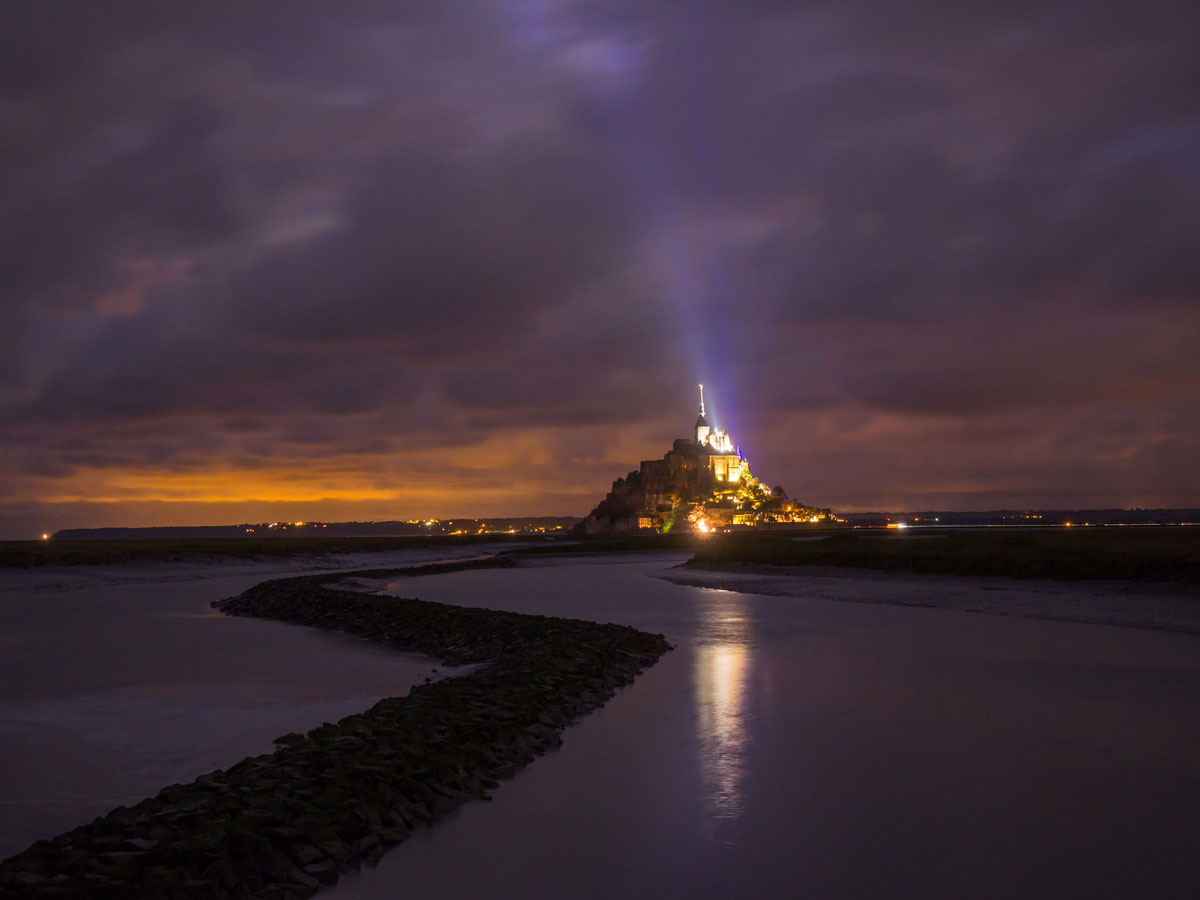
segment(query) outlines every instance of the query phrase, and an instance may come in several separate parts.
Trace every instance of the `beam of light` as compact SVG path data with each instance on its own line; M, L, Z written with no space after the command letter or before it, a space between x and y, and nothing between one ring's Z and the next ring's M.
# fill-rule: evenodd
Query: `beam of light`
M667 201L676 209L674 227L666 238L677 245L669 267L659 275L670 287L666 299L679 330L685 334L696 380L718 387L710 421L714 426L736 433L737 424L728 413L734 404L721 405L722 392L725 400L738 394L733 378L730 339L737 325L735 303L718 225L724 218L714 199L721 177L717 145L722 136L712 114L713 71L703 52L686 53L682 83L689 87L679 108L685 113L686 158L675 157L675 166L690 166L693 183L704 187L688 197L675 179L672 194ZM674 31L683 42L694 47L704 46L698 14L683 3L675 7Z
M587 110L608 135L620 135L609 156L616 174L628 187L627 193L640 234L651 299L659 305L674 339L692 370L692 381L713 384L730 397L739 394L733 382L730 343L735 335L737 297L732 296L720 232L724 218L714 199L721 180L719 145L723 137L712 113L711 92L716 88L708 55L686 50L705 46L702 17L684 4L673 10L581 17L572 6L533 0L510 4L499 19L512 44L525 52L534 51L569 78L587 101ZM669 79L685 88L665 117L659 82L669 68ZM736 424L723 412L718 396L712 406L714 418L728 431L736 431ZM646 35L671 33L671 40L649 40ZM668 21L653 21L664 14Z

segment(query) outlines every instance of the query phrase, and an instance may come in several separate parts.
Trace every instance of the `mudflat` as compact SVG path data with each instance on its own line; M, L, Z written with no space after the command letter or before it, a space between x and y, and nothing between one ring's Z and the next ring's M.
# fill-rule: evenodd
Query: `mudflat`
M1196 633L1200 633L1200 597L1192 586L1173 583L1079 580L1021 579L1000 577L910 573L823 566L756 566L737 563L708 565L693 563L659 572L659 577L677 584L762 595L933 608L969 612Z

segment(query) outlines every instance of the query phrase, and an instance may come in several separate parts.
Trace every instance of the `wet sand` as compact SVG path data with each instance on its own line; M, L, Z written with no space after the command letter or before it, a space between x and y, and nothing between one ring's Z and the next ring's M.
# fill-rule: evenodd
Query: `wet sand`
M1200 822L1193 807L1200 792L1200 637L1189 634L804 596L767 595L670 583L659 577L685 558L676 555L549 560L520 569L471 571L398 581L395 592L430 600L625 623L666 634L678 647L610 702L564 733L565 745L500 785L491 804L471 803L388 853L376 868L344 879L328 897L435 896L440 898L579 897L1192 897L1200 895ZM268 622L210 617L207 603L270 576L241 572L232 577L182 583L102 586L36 594L0 590L0 835L11 849L203 770L264 750L277 734L363 709L423 667L356 641Z
M565 745L500 787L492 804L471 804L387 854L376 869L346 878L329 896L351 898L401 895L452 898L606 897L1192 897L1200 893L1200 823L1193 810L1199 787L1200 640L1195 635L943 610L760 595L676 585L651 576L682 558L559 562L521 570L455 573L421 580L422 598L622 622L667 634L679 647L601 709L564 734Z
M1108 581L1064 581L884 572L872 570L823 567L760 567L735 565L731 566L677 566L660 572L657 576L677 584L763 595L924 607L990 614L1200 633L1200 588L1174 584L1138 584Z

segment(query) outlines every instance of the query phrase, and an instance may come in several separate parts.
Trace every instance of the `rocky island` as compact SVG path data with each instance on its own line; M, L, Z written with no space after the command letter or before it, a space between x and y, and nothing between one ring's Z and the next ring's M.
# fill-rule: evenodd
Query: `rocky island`
M691 438L676 438L672 447L661 459L642 460L639 468L613 482L612 489L576 528L575 533L593 535L649 532L713 531L805 523L831 525L837 522L830 509L813 507L790 498L781 486L769 487L752 474L748 461L729 433L708 423L702 385L700 389L699 413Z

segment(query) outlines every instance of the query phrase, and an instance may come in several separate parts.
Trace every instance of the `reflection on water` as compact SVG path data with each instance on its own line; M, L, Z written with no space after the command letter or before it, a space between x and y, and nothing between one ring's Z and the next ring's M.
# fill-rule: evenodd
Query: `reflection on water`
M693 679L695 690L701 773L706 803L714 825L737 820L742 814L747 747L749 739L747 697L747 683L752 657L750 644L751 632L743 595L705 592L702 598L700 641L696 651Z

